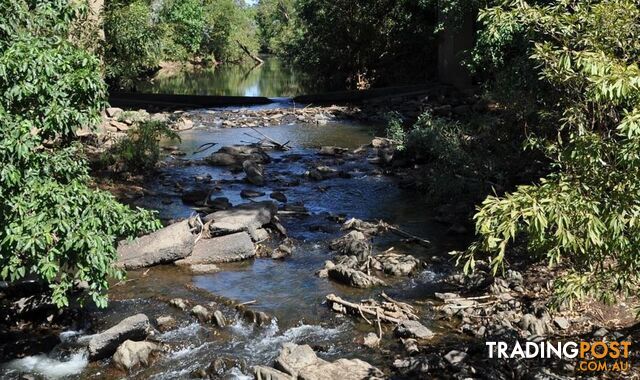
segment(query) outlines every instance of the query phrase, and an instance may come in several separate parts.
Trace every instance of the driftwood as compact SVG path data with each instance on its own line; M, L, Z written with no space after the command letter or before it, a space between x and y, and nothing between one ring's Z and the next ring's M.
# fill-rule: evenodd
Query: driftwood
M361 317L366 323L374 325L366 316L374 317L378 324L382 322L397 324L404 320L419 320L412 306L393 300L385 294L383 298L392 301L386 302L378 302L374 300L366 300L359 303L354 303L343 299L333 294L328 294L326 298L332 310L340 313L353 315ZM379 334L381 337L381 328L379 325Z

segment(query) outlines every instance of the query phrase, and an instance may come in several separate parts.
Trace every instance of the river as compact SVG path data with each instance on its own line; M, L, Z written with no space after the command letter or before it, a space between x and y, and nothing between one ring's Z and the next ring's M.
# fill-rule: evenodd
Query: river
M372 125L333 121L325 125L293 124L265 128L264 132L278 141L290 141L291 151L270 153L273 163L267 167L271 179L264 187L256 188L245 184L243 174L198 163L191 165L167 165L146 186L154 191L136 204L157 210L164 220L189 217L194 211L182 203L174 183L194 184L194 177L210 175L221 188L215 197L227 197L233 205L248 202L239 196L241 189L254 188L267 194L254 200L267 200L270 192L283 189L290 204L301 203L310 211L308 216L282 216L282 222L295 244L293 254L283 260L260 258L239 263L220 265L222 272L196 276L173 265L159 266L143 271L129 271L127 282L112 287L109 306L104 310L92 309L87 320L62 334L63 342L47 355L33 356L6 363L0 373L3 378L18 378L25 373L50 378L115 379L124 376L107 361L88 363L82 351L74 342L90 329L100 331L135 313L145 313L152 321L159 316L173 315L179 322L178 328L156 335L154 339L165 344L168 350L153 366L130 373L130 378L173 379L193 378L196 371L207 367L216 359L227 358L231 365L221 374L222 378L251 379L250 366L259 364L270 365L284 342L311 344L323 359L360 358L382 368L388 369L400 347L388 329L381 349L367 348L354 342L375 328L363 322L331 312L323 302L326 295L332 293L354 300L376 297L382 289L359 290L344 286L315 274L333 255L328 246L331 240L343 234L332 217L339 215L370 220L383 220L434 242L430 249L401 241L398 237L384 235L374 240L376 252L395 247L397 252L408 253L428 263L413 276L386 279L390 286L383 289L389 296L415 304L431 299L434 292L443 289L439 280L446 273L432 256L446 259L447 252L464 245L463 241L446 233L447 227L431 221L432 211L419 193L399 188L392 177L374 174L373 165L365 161L335 162L351 174L350 178L334 178L320 182L303 181L297 186L282 188L281 183L302 176L308 165L318 159L317 148L330 145L353 149L370 142L375 130ZM155 81L152 91L162 91L236 95L288 95L301 91L293 79L271 84L269 78L274 61L267 61L264 66L242 77L240 69L231 69L226 75L237 79L224 85L221 78L201 84L200 73L195 77L187 75ZM256 301L253 310L267 312L274 319L266 326L259 327L227 314L234 322L223 330L201 323L166 304L168 299L179 297L207 304L217 296L222 296L241 302ZM244 128L220 128L210 123L181 133L180 149L188 154L182 160L198 160L211 152L192 154L200 144L215 141L220 146L240 144L247 139ZM445 331L450 327L435 320L426 308L418 306L422 323L437 331Z
M291 97L316 91L320 88L311 85L308 77L298 70L286 65L277 58L266 57L262 65L242 64L244 65L224 64L211 67L198 67L188 70L170 71L160 71L153 79L136 82L136 91L144 93L194 95L247 96L282 97Z

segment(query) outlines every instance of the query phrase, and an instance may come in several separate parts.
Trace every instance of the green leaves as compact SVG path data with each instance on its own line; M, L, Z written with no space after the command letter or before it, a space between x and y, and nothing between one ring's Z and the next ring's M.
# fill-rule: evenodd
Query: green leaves
M160 227L150 212L132 209L119 203L109 194L90 188L87 164L73 139L77 129L94 124L105 105L106 87L102 79L98 59L69 42L68 24L81 14L78 8L66 1L17 2L0 5L1 19L15 22L0 23L0 168L0 280L16 281L30 275L49 285L54 303L59 307L68 307L70 294L77 283L86 282L89 286L88 297L99 306L105 306L109 278L122 278L123 273L114 267L117 240L133 236Z
M472 270L474 256L488 252L494 270L504 262L509 251L508 247L518 241L526 242L531 252L547 259L550 265L566 264L570 269L567 275L556 281L556 301L567 302L590 294L608 302L614 293L635 291L640 282L640 225L640 158L640 70L637 63L640 59L640 5L632 0L590 1L555 1L537 7L521 0L509 6L491 8L482 13L482 19L490 33L511 33L514 21L525 28L533 43L529 45L530 59L537 64L540 82L551 85L545 96L558 100L545 105L547 115L555 115L555 123L560 126L555 134L539 135L546 140L547 152L555 152L555 171L535 185L523 186L502 197L487 197L475 217L478 240L458 260L467 262L465 270Z

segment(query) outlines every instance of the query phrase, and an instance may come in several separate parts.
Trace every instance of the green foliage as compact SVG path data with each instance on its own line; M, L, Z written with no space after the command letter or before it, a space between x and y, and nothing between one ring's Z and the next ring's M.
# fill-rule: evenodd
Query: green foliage
M435 68L435 30L437 19L434 2L425 0L418 1L408 0L395 1L343 0L300 0L297 6L297 13L299 34L288 49L287 53L295 62L324 79L330 80L331 84L341 87L347 86L355 88L364 82L380 85L408 82L417 82L429 77Z
M144 121L135 128L128 131L127 136L118 141L109 151L105 159L108 164L122 163L126 171L139 173L153 171L160 158L160 139L165 138L179 140L178 134L170 129L165 122L157 121Z
M83 281L89 285L88 296L99 306L105 306L109 277L121 278L123 273L114 267L116 239L133 236L140 232L157 228L158 223L149 212L132 210L120 204L109 194L91 189L86 164L73 140L77 128L94 124L105 104L105 85L100 75L100 63L96 58L73 45L68 37L69 24L82 15L82 9L65 1L16 1L10 4L4 3L0 6L0 19L13 21L0 23L0 163L0 267L0 279L15 281L30 275L50 285L53 300L58 307L68 306L70 293L75 283Z
M204 2L205 23L200 55L205 56L209 56L218 61L227 62L239 62L249 58L239 45L245 46L249 51L256 53L259 48L256 27L253 20L254 16L251 12L251 9L238 4L235 0L212 0Z
M553 158L555 171L534 185L523 186L502 197L487 197L475 217L479 239L460 259L466 262L466 269L472 269L476 255L482 252L489 253L494 270L499 270L507 259L509 245L519 241L527 242L532 252L546 258L551 266L566 262L569 273L556 282L556 302L565 302L587 295L593 295L604 301L612 301L614 292L631 293L637 291L640 261L640 92L640 70L638 66L640 47L640 6L633 0L581 1L556 0L546 5L532 5L524 1L510 2L483 11L481 16L488 30L499 31L522 27L534 43L528 44L531 60L535 63L541 82L547 84L556 102L546 104L545 116L538 125L532 127L549 157ZM544 132L556 126L554 134Z
M404 150L404 144L406 137L406 132L404 131L403 122L402 118L400 114L396 112L392 112L387 115L388 122L387 120L386 130L385 128L386 137L399 143L399 145L395 148L400 151Z
M133 80L143 75L150 69L158 66L161 56L161 37L162 29L153 23L149 5L143 0L137 0L127 4L116 2L109 2L104 17L104 28L107 45L105 49L105 56L106 78L125 88L130 86Z
M262 51L281 56L286 54L288 47L292 41L296 39L297 19L295 4L295 0L260 0L257 5L256 15L256 19L260 41L260 47Z
M168 51L165 46L165 55L173 59L185 59L195 54L199 51L203 38L203 33L205 22L204 8L201 0L166 0L161 13L161 22L168 26L167 32L173 43L170 47L178 47L177 51Z

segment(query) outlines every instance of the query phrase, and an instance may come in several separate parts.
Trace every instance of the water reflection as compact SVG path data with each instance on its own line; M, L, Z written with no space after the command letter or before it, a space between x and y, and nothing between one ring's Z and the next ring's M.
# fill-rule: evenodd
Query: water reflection
M250 65L236 65L232 64L167 73L160 72L154 79L137 83L136 87L137 91L145 93L199 95L254 96L279 97L292 96L312 92L313 88L308 85L304 75L275 58L266 58L264 64L258 66Z

